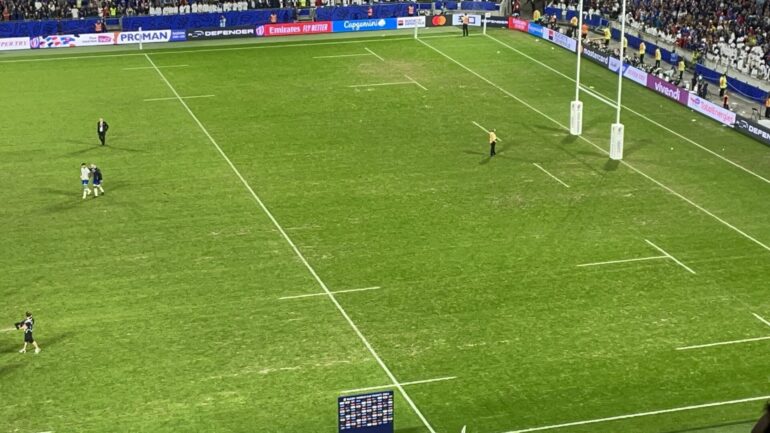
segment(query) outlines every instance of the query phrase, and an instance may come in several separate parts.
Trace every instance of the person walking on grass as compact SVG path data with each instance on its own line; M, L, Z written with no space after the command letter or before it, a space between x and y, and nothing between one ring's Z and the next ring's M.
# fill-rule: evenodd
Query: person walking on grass
M99 197L99 193L105 194L103 187L101 185L103 179L101 169L94 164L90 164L90 168L94 197L95 198Z
M102 146L106 145L106 135L109 128L109 126L106 121L105 122L103 118L100 118L97 123L97 133Z
M89 187L89 181L91 174L89 169L86 164L87 163L82 163L80 169L80 177L83 188L82 199L87 199L85 198L92 193Z
M18 352L22 353L26 353L28 344L32 344L35 349L35 354L40 353L41 349L35 340L33 336L33 328L35 322L31 312L26 312L25 319L15 324L16 329L21 329L24 333L24 343L23 348Z
M465 13L462 17L462 28L463 36L469 36L469 29L468 31L469 19L467 13Z
M496 129L492 129L489 133L490 154L490 158L495 156L496 154L496 141L497 143Z

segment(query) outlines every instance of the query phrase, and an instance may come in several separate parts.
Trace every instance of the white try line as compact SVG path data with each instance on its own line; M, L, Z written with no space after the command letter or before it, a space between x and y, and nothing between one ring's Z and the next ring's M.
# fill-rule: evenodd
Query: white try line
M765 325L770 326L770 321L769 321L765 319L761 316L755 313L752 313L753 316L765 324Z
M645 243L646 242L654 248L671 259L689 272L693 274L697 273L680 261L649 240L645 239Z
M676 348L675 350L679 351L704 348L719 346L739 344L758 341L766 340L770 340L770 336L766 336L764 337L760 337L720 342L704 344L687 346L681 347Z
M371 344L333 294L277 220L230 159L167 79L160 69L154 68L160 77L171 91L225 161L281 235L330 300L384 372L388 378L430 433L437 433L419 409L392 372L375 350ZM151 65L156 66L149 55L145 54L146 59Z
M378 286L373 286L375 287L370 287L355 289L332 291L333 294L346 293L358 292L365 291L378 290L382 288ZM321 293L305 294L303 295L287 296L279 298L279 300L304 298L320 296L325 296L328 294L324 292L319 292Z
M401 383L402 386L406 386L413 385L430 383L444 381L452 380L457 378L455 375L450 377L443 377L431 379L414 381L410 382L405 382ZM362 388L353 389L340 391L340 394L348 394L375 390L387 388L391 387L393 385L383 385L381 386L377 386Z
M364 49L370 53L372 55L376 57L383 62L385 62L384 58L383 58L377 54L367 47L364 47Z
M136 70L155 69L150 66L151 67L137 67L123 68L123 70ZM158 66L158 68L173 68L186 67L190 66L185 64L183 65L174 65L162 66Z
M472 121L473 124L479 128L487 133L491 132L478 123L474 121ZM503 139L498 136L497 135L497 140L499 141L503 141Z
M760 401L770 399L770 395L766 396L756 397L742 399L696 405L646 412L596 419L559 424L509 431L504 433L524 433L538 431L557 429L567 427L577 426L607 422L641 417L652 416L662 414L673 413L708 408Z
M735 162L715 152L687 137L661 124L638 112L622 104L622 108L631 113L680 138L690 143L716 157L769 184L770 180ZM538 60L494 37L487 35L489 38L528 59L565 78L574 83L575 79ZM610 99L604 95L588 91L584 88L583 89L590 95L606 103ZM608 104L612 106L618 106L615 104Z
M561 184L567 188L570 188L570 186L564 182L562 181L554 175L549 172L537 163L533 163L533 165Z
M408 75L404 75L406 78L419 87L425 91L428 91L428 89L415 80L409 76Z
M165 101L168 100L176 100L178 99L175 95L174 97L156 98L148 99L144 99L144 102ZM196 96L189 96L181 97L181 99L189 99L202 98L206 98L215 97L215 95L198 95Z
M355 54L348 54L338 55L316 56L312 58L314 59L324 59L341 58L354 57L369 56L372 54L368 53L359 53Z
M613 264L621 263L642 261L662 259L667 259L669 256L649 256L651 257L646 257L629 259L617 260L598 262L588 263L576 265L578 267L586 267Z
M643 172L622 159L620 163L672 194L724 225L766 250L770 252L770 247L731 224L679 193ZM417 39L417 41L444 57L498 90L512 98L531 110L539 114L564 130L569 132L569 128L545 113L541 111L515 95L451 57L421 39ZM604 154L609 155L608 151L581 135L579 138L592 146Z

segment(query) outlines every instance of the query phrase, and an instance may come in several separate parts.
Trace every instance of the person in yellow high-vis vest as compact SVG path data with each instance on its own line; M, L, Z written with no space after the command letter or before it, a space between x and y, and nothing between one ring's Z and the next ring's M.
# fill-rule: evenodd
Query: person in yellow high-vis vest
M608 48L611 40L611 31L609 27L606 27L604 30L604 42L605 48Z
M655 55L655 68L660 68L662 55L661 56L661 51L659 47L656 47L654 57Z
M677 69L679 73L679 81L681 82L683 79L683 74L685 70L685 61L681 57L678 63Z
M578 24L578 20L577 16L573 16L570 20L570 32L569 36L572 37L576 37L577 35Z
M623 35L622 40L623 48L624 52L627 52L628 48L628 41L626 37L624 36Z
M724 96L727 89L727 80L726 73L723 73L720 78L719 81L719 87L720 91L719 96L722 97Z
M640 64L644 64L644 58L646 50L646 46L644 42L642 41L640 41L639 48L639 60Z
M541 16L541 15L540 11L536 9L533 13L533 21L538 22Z

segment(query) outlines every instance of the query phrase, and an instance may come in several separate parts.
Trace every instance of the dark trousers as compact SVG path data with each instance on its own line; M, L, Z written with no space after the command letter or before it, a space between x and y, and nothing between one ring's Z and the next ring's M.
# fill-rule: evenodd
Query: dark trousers
M655 68L660 68L660 64L661 62L660 60L656 60L655 63Z
M639 60L641 64L644 64L644 54L640 54L639 56Z
M468 26L467 24L463 24L462 26L463 36L467 36L469 35Z
M496 141L494 141L490 143L490 157L495 156L496 154L495 148L496 146Z
M770 107L766 107L765 112L765 118L770 118Z
M722 97L724 96L726 89L727 88L720 88L719 96Z
M105 145L106 137L106 132L101 132L103 133L98 133L99 139L101 143L101 145Z

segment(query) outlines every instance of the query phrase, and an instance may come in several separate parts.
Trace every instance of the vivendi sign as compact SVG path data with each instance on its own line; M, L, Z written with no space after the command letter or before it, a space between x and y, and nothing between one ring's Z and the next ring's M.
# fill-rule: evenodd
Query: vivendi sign
M688 92L684 89L669 83L664 80L657 77L652 74L647 74L647 87L652 90L668 98L676 101L683 105L688 105Z

